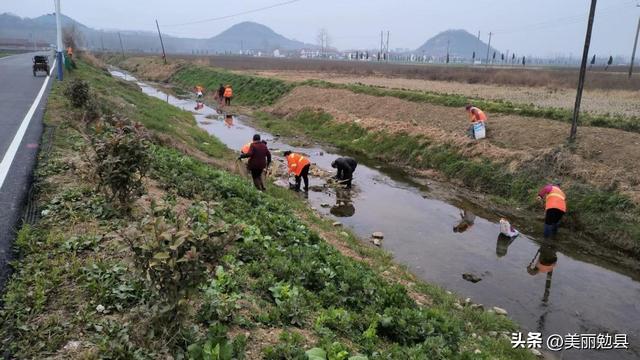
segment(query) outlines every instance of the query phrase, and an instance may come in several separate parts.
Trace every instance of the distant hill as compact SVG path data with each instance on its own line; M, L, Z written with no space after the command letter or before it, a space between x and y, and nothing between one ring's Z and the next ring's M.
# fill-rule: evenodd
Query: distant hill
M243 22L233 26L221 33L207 40L208 47L221 51L235 51L252 49L261 50L273 50L277 49L284 50L292 50L305 48L314 46L294 40L289 39L275 32L270 28L261 24L250 22Z
M292 50L316 47L299 41L289 39L275 32L267 26L252 22L244 22L235 25L217 35L207 39L183 38L163 34L166 51L170 53L205 53L238 52L242 49L255 51ZM55 14L49 14L34 18L22 18L8 13L0 14L0 43L5 39L22 39L32 41L45 42L53 44L56 40ZM120 42L117 31L110 30L106 31L93 29L70 18L62 15L63 28L69 28L74 27L81 36L81 42L84 47L91 49L103 49L113 51L120 51ZM152 52L160 52L160 43L156 32L130 31L122 30L120 34L125 51Z
M476 52L476 59L486 59L487 43L478 40L476 36L464 30L447 30L436 35L428 40L414 52L417 54L423 54L429 56L446 56L447 52L447 42L449 42L449 52L452 57L458 57L471 59L474 51ZM500 54L500 51L492 47L490 48L490 57L494 51Z

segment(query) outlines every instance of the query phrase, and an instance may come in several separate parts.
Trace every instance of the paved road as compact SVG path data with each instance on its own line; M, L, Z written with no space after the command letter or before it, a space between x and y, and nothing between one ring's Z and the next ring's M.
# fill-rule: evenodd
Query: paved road
M12 243L15 236L15 231L19 223L31 183L32 175L42 131L42 118L48 92L53 79L47 81L47 77L41 72L37 78L33 76L31 66L33 53L29 53L0 58L0 293L8 275L8 262L12 256Z

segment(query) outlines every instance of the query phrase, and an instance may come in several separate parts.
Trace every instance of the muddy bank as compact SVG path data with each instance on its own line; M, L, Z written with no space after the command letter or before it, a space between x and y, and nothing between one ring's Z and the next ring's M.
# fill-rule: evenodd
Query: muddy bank
M316 177L312 178L312 186L319 186L322 191L308 193L309 204L325 216L334 218L353 230L363 238L369 238L374 231L384 232L382 246L391 252L399 262L405 264L422 279L442 285L489 307L498 306L507 309L510 315L530 331L540 331L547 336L554 333L607 332L624 332L628 334L634 350L630 352L584 352L568 351L562 354L563 358L586 359L632 359L638 356L637 348L633 344L638 341L640 318L637 298L640 293L640 286L634 273L618 273L596 265L595 261L581 260L525 233L512 241L498 237L500 214L477 206L454 193L442 196L450 186L433 181L431 185L420 186L383 164L363 162L356 172L356 183L352 192L323 187L323 179ZM330 162L339 155L320 147L297 148L270 134L256 130L247 124L246 119L238 117L230 124L214 116L216 110L206 107L194 114L201 126L233 149L239 149L256 132L261 133L273 150L292 149L310 154L315 166L330 173ZM194 101L167 96L148 85L138 82L143 91L184 109L193 110ZM554 269L550 274L527 270L532 267L536 268L541 256L545 259L555 258ZM472 273L482 277L481 281L475 283L464 280L463 273ZM459 231L461 222L469 219L471 212L475 215L473 223L463 231ZM564 233L559 242L571 241L571 234Z

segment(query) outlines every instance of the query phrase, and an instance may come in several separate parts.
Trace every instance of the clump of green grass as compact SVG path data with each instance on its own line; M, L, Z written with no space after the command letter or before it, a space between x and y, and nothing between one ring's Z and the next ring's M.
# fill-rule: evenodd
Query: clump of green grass
M236 74L228 71L207 67L191 65L186 65L175 73L170 80L186 88L191 88L197 84L201 84L210 92L217 91L220 84L224 85L228 84L232 85L234 94L232 103L241 105L258 106L270 105L292 89L296 85L279 80Z

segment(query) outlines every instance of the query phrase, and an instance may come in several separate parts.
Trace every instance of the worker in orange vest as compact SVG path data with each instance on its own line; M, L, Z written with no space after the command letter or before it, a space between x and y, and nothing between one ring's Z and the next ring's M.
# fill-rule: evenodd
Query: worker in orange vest
M307 193L309 184L308 175L311 163L307 157L300 154L294 153L290 151L286 151L283 153L287 160L288 167L289 173L295 175L295 184L294 191L300 191L301 184L301 180L303 180L305 185L303 190Z
M553 272L556 266L558 258L557 257L555 245L545 240L527 268L527 273L534 276L540 273L546 274L545 287L542 302L546 304L549 298L552 281Z
M229 105L231 104L231 100L233 96L233 91L231 85L227 84L225 87L224 94L223 93L225 104L225 105Z
M487 116L482 110L476 107L471 104L467 104L465 108L468 114L471 124L468 131L470 136L473 138L476 138L476 134L474 132L474 124L477 122L481 122L486 127Z
M544 237L547 238L557 233L559 224L560 221L567 210L566 197L565 193L561 190L557 182L554 184L548 184L541 188L538 194L539 198L545 202L545 214Z
M251 142L244 144L243 147L241 149L241 154L247 154L249 152L251 144Z
M73 56L73 49L70 45L67 49L67 54L69 58L72 58Z
M203 86L199 85L196 85L194 88L196 93L196 97L198 98L202 98L203 96L204 89Z

